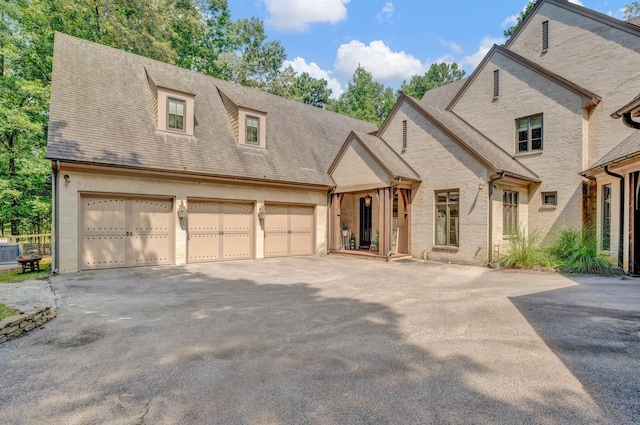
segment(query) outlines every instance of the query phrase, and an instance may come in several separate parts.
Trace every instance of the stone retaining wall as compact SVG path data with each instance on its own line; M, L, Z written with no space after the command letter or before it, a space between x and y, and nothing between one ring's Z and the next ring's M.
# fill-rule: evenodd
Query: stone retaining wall
M56 311L49 307L41 307L23 313L19 315L6 318L0 321L0 343L13 339L21 335L22 333L27 332L39 326L56 317Z

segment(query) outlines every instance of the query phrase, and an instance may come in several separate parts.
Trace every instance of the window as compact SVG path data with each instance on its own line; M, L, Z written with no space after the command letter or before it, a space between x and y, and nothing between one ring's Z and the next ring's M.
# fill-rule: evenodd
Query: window
M503 236L512 236L517 234L518 228L518 192L505 190L503 196Z
M611 247L611 184L607 184L602 187L602 228L601 232L602 236L602 250L609 251Z
M499 97L499 70L494 70L494 80L493 97L495 98Z
M543 52L547 51L549 47L549 23L548 21L544 21L543 23L542 21L542 48Z
M451 191L442 191L436 192L436 236L435 244L445 246L459 246L459 190L453 190Z
M542 205L545 206L556 206L557 204L557 192L542 192L541 196L542 200Z
M167 111L168 113L167 126L169 129L176 130L185 131L185 101L167 97L168 104Z
M246 143L255 144L259 144L259 118L251 116L246 116Z
M542 151L543 147L543 118L542 114L516 120L517 134L517 153L524 153Z
M404 120L403 123L402 142L403 142L402 146L402 150L405 151L406 151L407 147L407 120Z

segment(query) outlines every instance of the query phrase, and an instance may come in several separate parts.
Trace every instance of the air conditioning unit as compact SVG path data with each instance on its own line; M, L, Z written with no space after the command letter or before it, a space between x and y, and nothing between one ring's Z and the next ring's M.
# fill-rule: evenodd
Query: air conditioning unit
M19 255L19 243L2 243L0 246L0 264L16 264L16 259Z

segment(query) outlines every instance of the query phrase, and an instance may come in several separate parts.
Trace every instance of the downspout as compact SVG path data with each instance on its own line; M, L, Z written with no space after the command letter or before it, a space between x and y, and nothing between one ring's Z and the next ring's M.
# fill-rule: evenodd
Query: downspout
M623 246L624 240L624 215L625 193L625 179L623 175L617 174L609 171L609 166L604 166L604 172L608 175L620 179L620 202L619 235L618 258L618 267L623 270L623 262L624 250Z
M333 196L338 186L334 186L328 194L327 211L327 223L328 223L327 227L326 242L327 240L326 247L326 255L330 255L331 248L333 241L333 228L334 222L333 224L334 219L333 214Z
M627 112L629 113L625 113L622 115L623 121L623 123L628 127L635 129L640 129L640 123L632 120L631 112Z
M503 178L505 173L504 171L498 171L498 177L488 180L488 195L489 209L488 207L489 214L488 237L488 261L493 261L493 208L492 203L493 187L493 183Z
M59 179L60 161L56 159L52 164L53 180L52 178L53 201L53 232L52 236L53 240L53 265L52 274L57 275L59 272Z

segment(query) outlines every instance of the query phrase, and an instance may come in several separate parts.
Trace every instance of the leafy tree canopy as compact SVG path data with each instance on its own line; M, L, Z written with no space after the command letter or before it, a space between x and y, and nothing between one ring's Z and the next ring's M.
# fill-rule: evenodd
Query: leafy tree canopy
M625 19L629 19L640 15L640 2L632 2L624 7L623 12L625 16Z
M406 94L419 99L422 98L426 91L439 87L460 79L466 75L465 71L460 68L457 63L448 64L446 63L437 63L431 65L428 71L423 75L413 75L408 82L404 80L399 90Z
M524 10L521 11L518 16L517 21L514 25L504 30L504 37L510 38L517 30L536 4L536 0L532 0L525 6Z

